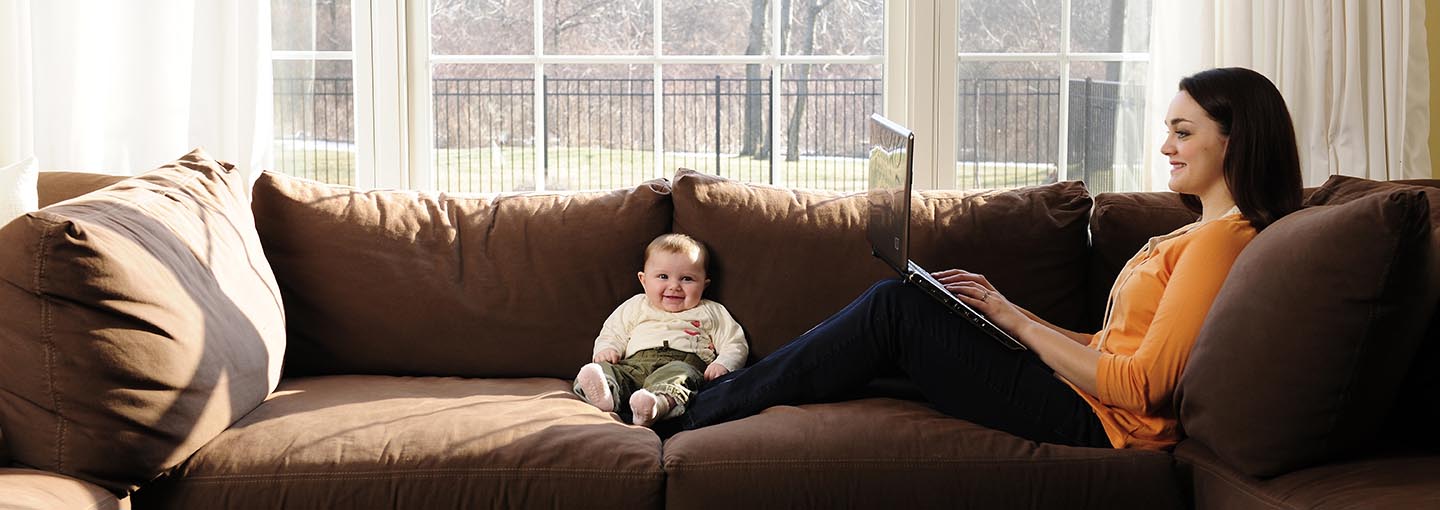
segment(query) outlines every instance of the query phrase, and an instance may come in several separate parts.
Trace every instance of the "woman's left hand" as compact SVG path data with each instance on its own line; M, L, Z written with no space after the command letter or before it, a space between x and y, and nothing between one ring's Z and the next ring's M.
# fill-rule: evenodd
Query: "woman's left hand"
M950 269L931 273L934 277L944 285L955 296L990 319L995 325L1007 331L1016 331L1028 318L1021 310L998 291L983 275L958 269Z

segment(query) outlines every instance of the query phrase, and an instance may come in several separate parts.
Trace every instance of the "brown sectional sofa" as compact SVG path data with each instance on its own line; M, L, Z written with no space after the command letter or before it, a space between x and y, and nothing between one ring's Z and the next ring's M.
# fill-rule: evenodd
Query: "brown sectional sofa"
M1174 408L1185 422L1199 427L1172 452L1072 448L1034 443L935 413L901 379L880 381L853 401L775 407L751 418L663 437L588 406L570 394L567 380L587 357L596 329L615 304L638 291L633 278L645 242L664 231L686 232L710 243L715 252L709 296L724 303L747 330L753 359L762 357L836 310L888 270L869 256L863 233L863 196L749 185L687 171L629 189L585 193L470 195L351 189L266 173L248 197L234 170L197 152L139 179L47 171L40 180L43 210L0 228L0 463L0 507L33 508L731 508L814 507L1271 508L1432 507L1440 505L1440 455L1433 430L1440 397L1433 367L1439 360L1435 218L1440 212L1435 182L1401 184L1337 178L1306 194L1315 207L1242 256L1236 268L1253 268L1226 284L1230 306L1208 323ZM1062 325L1093 329L1113 274L1139 243L1195 218L1173 193L1089 194L1079 182L1064 182L1010 191L921 193L914 210L914 256L928 267L964 267L986 274L1013 300ZM1357 287L1355 293L1253 301L1335 252L1369 264L1308 283ZM1335 335L1293 339L1263 326L1281 313L1300 313ZM1299 369L1233 371L1235 354ZM271 333L276 314L283 314L283 336ZM1276 412L1246 416L1256 405Z

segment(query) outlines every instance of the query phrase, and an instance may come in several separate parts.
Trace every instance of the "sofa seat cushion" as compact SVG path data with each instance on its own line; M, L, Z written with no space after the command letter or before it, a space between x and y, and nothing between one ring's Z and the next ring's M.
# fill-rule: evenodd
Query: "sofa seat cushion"
M1409 453L1382 454L1310 468L1263 480L1245 475L1221 460L1200 442L1191 440L1180 443L1174 452L1182 479L1192 493L1195 510L1222 509L1228 510L1264 509L1435 508L1440 499L1440 456Z
M402 508L425 509L510 507L515 508L576 508L598 500L618 508L657 508L662 504L663 475L660 468L660 439L650 430L625 424L574 397L566 380L537 378L504 379L422 378L378 376L327 376L284 380L271 398L200 450L169 477L136 493L136 508Z
M879 398L832 403L774 407L748 418L676 434L664 444L667 508L1072 508L1181 508L1168 454L1150 451L1082 448L1040 444L946 416L918 402Z

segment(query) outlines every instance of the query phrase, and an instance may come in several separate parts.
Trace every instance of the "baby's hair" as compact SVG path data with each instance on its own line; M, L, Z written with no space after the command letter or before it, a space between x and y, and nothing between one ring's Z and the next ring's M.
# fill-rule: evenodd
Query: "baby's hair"
M650 242L645 251L645 262L649 260L655 253L661 252L688 255L696 259L708 273L708 250L703 243L685 234L670 233L659 236Z

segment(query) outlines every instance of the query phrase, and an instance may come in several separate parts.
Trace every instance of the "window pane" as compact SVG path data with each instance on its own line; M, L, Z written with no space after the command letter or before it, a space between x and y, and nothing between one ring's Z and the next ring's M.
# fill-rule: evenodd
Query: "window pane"
M867 137L867 121L870 115L882 111L882 65L826 65L792 64L784 67L779 128L783 159L781 165L787 185L793 187L849 191L865 190L868 184L866 148L862 144Z
M1124 190L1144 189L1143 151L1145 126L1160 122L1158 118L1147 123L1145 117L1145 77L1148 66L1144 63L1118 63L1086 62L1073 64L1071 70L1067 178L1085 181L1091 193Z
M958 66L957 81L958 132L956 182L959 188L1006 188L1055 182L1057 178L1060 89L1059 71L1054 63L1019 63L963 62Z
M432 53L440 55L521 55L533 54L534 48L533 22L534 18L534 0L431 0L430 16Z
M784 27L785 37L784 55L878 55L883 53L883 0L792 0L781 4L790 6L790 12L781 16L788 21Z
M744 181L767 183L774 182L769 158L770 108L770 66L758 65L719 66L667 66L664 71L664 159L662 167L668 174L681 167Z
M653 46L652 0L549 0L544 3L544 20L545 54L604 55L626 55L651 53Z
M547 155L546 186L550 189L572 190L628 187L658 176L654 170L653 99L652 67L637 65L558 65L547 67L545 74L546 139L542 142Z
M354 185L355 162L352 65L349 61L306 61L276 61L273 65L274 94L275 164L279 172L335 184Z
M433 77L434 117L434 181L437 189L454 192L496 192L535 189L534 96L533 68L525 65L494 65L447 64L435 66Z
M959 52L1059 52L1061 0L1035 0L1020 2L1005 0L959 0L957 48Z
M1149 0L1072 0L1072 13L1071 30L1072 52L1145 52L1149 50Z
M349 0L271 0L271 37L273 50L308 51L348 51L352 49L351 5Z
M769 35L766 4L768 0L667 0L662 2L662 32L664 53L680 55L760 55L768 53Z

